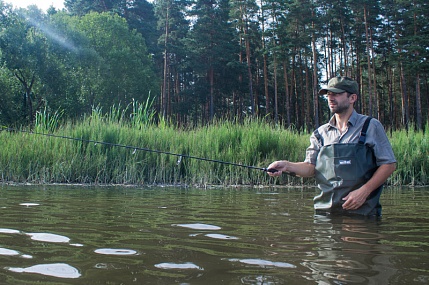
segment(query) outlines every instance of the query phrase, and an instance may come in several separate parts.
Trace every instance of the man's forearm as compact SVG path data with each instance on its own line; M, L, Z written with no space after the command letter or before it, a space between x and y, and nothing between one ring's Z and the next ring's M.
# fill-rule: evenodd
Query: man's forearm
M305 162L289 162L287 169L288 172L295 173L295 175L302 177L313 177L315 173L315 166L312 164Z
M380 166L379 167L374 174L370 180L365 184L362 187L368 195L376 189L386 182L386 181L390 176L396 169L396 163L392 163L390 164L384 164Z

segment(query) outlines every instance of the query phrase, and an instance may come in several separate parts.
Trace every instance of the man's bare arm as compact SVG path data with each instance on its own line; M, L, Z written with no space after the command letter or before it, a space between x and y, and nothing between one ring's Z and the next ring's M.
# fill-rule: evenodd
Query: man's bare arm
M269 172L267 173L271 176L279 176L284 172L298 176L303 177L310 177L314 176L315 170L315 165L305 162L290 162L286 160L282 160L280 161L276 161L270 164L267 169L275 169L278 171L274 172Z

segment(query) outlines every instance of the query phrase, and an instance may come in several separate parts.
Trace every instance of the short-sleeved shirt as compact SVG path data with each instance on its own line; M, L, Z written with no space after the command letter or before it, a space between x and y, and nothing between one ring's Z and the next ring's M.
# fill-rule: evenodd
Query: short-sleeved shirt
M367 116L359 114L354 110L348 121L346 132L342 133L336 126L336 120L334 115L329 122L319 127L318 131L324 142L319 142L314 133L310 136L310 146L307 148L305 162L315 165L320 148L324 145L343 143L358 143L362 128ZM377 166L384 164L396 163L396 160L392 148L382 124L377 120L373 118L370 122L366 135L366 139L365 144L372 148L376 159Z

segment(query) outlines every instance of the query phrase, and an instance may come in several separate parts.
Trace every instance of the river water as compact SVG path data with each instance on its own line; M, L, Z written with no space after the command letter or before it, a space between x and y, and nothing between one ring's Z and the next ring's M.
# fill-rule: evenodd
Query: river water
M382 196L383 216L379 221L342 217L314 216L311 198L319 192L314 188L225 188L203 189L172 187L151 187L145 188L117 187L51 186L5 186L0 186L0 284L242 284L429 284L429 188L386 188Z

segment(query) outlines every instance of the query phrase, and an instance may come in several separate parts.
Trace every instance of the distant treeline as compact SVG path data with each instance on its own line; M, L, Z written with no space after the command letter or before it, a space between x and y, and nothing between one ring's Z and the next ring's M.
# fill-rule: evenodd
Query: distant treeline
M53 8L44 13L32 5L26 9L14 9L0 0L0 124L33 126L37 112L62 112L63 117L73 121L82 120L91 114L93 107L108 110L114 105L126 107L153 99L156 117L177 126L197 126L215 121L219 118L242 122L247 118L259 118L299 130L310 130L326 121L329 115L325 99L318 96L317 91L333 75L343 75L355 78L360 84L361 97L357 107L359 111L377 118L386 126L394 130L423 129L428 122L429 98L429 27L428 23L429 3L425 0L306 1L264 0L157 0L150 2L143 0L128 1L120 0L65 0L65 9L59 12Z

